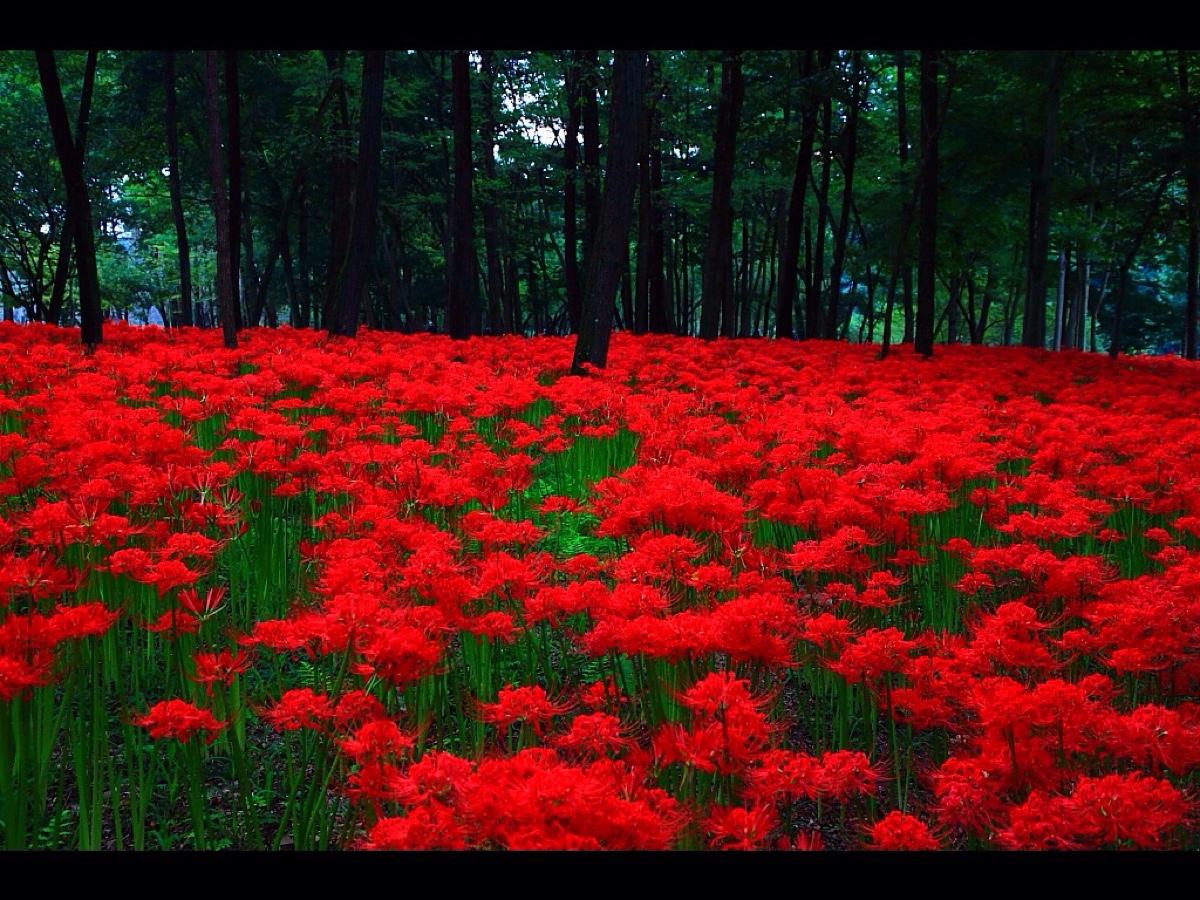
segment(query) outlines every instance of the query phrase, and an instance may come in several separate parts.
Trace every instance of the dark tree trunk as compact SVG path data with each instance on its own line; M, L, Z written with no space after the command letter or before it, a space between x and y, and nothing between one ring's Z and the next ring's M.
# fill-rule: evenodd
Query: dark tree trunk
M595 244L601 209L601 168L598 95L600 84L600 75L597 51L579 51L581 94L581 121L583 137L583 170L585 221L583 269L587 272L589 264L588 255Z
M177 95L174 51L169 50L164 52L165 60L165 82L166 108L165 121L169 171L169 187L179 263L179 294L176 318L178 325L192 326L194 322L189 244L182 201L182 195L178 133Z
M940 57L938 51L922 50L920 60L921 126L922 161L918 231L918 262L917 309L914 348L917 353L928 358L933 354L936 247L939 115L938 66Z
M74 240L71 212L68 206L59 243L59 251L49 303L45 315L45 322L58 325L65 300ZM74 145L82 169L86 156L87 130L96 71L98 52L93 50L88 53L74 136Z
M853 189L857 144L857 128L859 108L862 102L862 92L865 88L862 69L862 52L854 49L851 53L851 67L852 89L845 124L841 133L843 184L843 193L839 224L834 241L834 249L830 275L830 290L824 337L834 340L839 319L839 309L843 268L850 227L850 215L853 208Z
M831 218L829 198L832 170L833 141L832 126L832 97L827 95L822 102L822 122L823 144L820 186L816 186L817 214L815 245L806 265L806 337L812 339L819 338L824 332L822 289L824 282L825 242Z
M1183 124L1183 160L1186 188L1186 214L1188 233L1186 283L1186 303L1182 345L1184 359L1195 360L1198 356L1197 340L1198 334L1197 323L1200 304L1200 110L1196 99L1191 96L1189 88L1189 52L1180 48L1178 52L1178 68Z
M494 153L496 130L495 105L495 67L492 50L480 51L482 68L485 78L483 89L483 125L484 147L483 170L487 185L482 205L487 273L487 285L489 332L495 335L505 334L508 330L503 311L503 282L499 248L502 242L499 212L494 199L495 164Z
M243 183L242 174L240 96L238 69L238 54L236 50L225 50L224 55L225 61L224 80L228 126L228 158L230 266L231 289L235 323L239 331L244 325L239 275L241 266L241 233L243 217L242 206Z
M581 84L579 51L574 51L570 55L566 76L566 93L568 106L563 161L565 175L564 198L564 233L565 255L564 273L568 314L571 332L577 334L582 307L582 292L579 273L577 225L577 193L579 148L578 143L581 114Z
M897 126L899 146L899 158L901 174L901 195L908 202L910 181L907 176L909 157L909 150L906 79L906 51L897 51ZM902 308L904 320L902 343L912 342L914 330L912 268L909 258L906 241L902 241L897 253L897 261L900 268L900 278L902 293ZM885 339L885 345L890 338L891 315L889 311L887 318L888 335ZM888 304L892 302L893 289L889 291Z
M218 51L206 51L205 93L209 141L210 170L214 201L213 206L215 216L217 269L217 296L225 348L237 349L237 332L234 308L230 225L230 213L222 148L222 132L219 101Z
M1063 51L1050 51L1046 99L1046 122L1043 140L1031 184L1029 226L1028 281L1021 343L1026 347L1043 348L1046 342L1046 265L1049 248L1050 218L1050 191L1058 129L1059 96L1062 82Z
M607 172L596 244L589 253L585 281L584 309L576 342L571 370L573 374L585 374L585 363L600 369L606 366L615 296L623 268L627 268L630 220L637 179L638 132L645 87L646 52L622 50L615 54L610 119Z
M634 302L634 315L630 329L636 334L645 334L649 329L649 294L650 290L653 222L654 210L651 156L653 121L656 103L647 90L646 101L643 106L639 136L638 165L639 176L638 193L638 226L636 252L636 278ZM647 82L652 83L656 77L654 58L650 56L647 70Z
M700 337L706 340L714 339L719 335L733 337L736 333L735 301L733 287L732 230L732 207L731 203L736 137L743 92L740 51L726 51L723 55L720 97L718 103L708 241L702 271L702 287Z
M378 188L380 175L385 57L385 50L364 50L362 78L362 107L360 115L360 133L350 240L344 266L337 279L338 300L335 321L327 323L329 332L349 337L355 337L361 317L361 304L366 286L374 242L375 223L378 216Z
M812 154L815 141L819 96L810 82L815 51L806 49L801 57L799 75L806 92L802 104L801 139L797 155L788 207L786 226L783 232L783 250L779 261L778 293L776 299L776 337L792 338L794 330L794 310L797 297L798 270L803 224L804 196L811 173ZM823 50L822 61L826 58Z
M469 61L466 51L458 51L452 55L452 112L454 143L454 183L452 225L452 250L446 310L446 331L453 339L467 339L470 335L470 316L473 287L475 283L475 253L473 243L472 177L470 85Z
M329 251L321 318L319 325L328 329L336 321L340 290L338 275L344 265L350 237L351 223L351 199L353 160L350 154L350 134L349 113L343 69L346 52L326 50L324 56L332 79L335 97L335 113L331 126L333 149L330 170L331 179Z
M38 49L36 55L43 96L58 158L66 186L68 209L76 252L80 297L81 341L90 354L103 340L102 327L103 320L96 262L95 235L85 177L82 142L76 142L72 137L53 50ZM95 67L94 55L97 51L89 51L89 67Z

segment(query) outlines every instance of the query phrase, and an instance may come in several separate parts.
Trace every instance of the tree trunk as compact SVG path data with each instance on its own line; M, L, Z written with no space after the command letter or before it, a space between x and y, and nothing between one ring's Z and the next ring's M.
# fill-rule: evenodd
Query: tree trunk
M736 333L735 301L733 287L732 232L732 205L731 201L737 131L743 92L740 51L728 51L723 54L720 97L718 103L708 241L703 265L700 334L701 339L712 340L718 336L733 337Z
M216 237L217 275L217 296L225 348L237 349L237 332L232 290L233 285L229 205L222 148L222 132L219 104L218 51L206 51L205 90L209 143L211 181L213 189Z
M794 337L793 313L797 297L798 268L803 227L804 194L810 177L813 147L815 140L819 95L808 82L811 77L815 51L806 49L800 59L799 79L806 89L802 109L801 138L794 171L785 229L783 233L783 250L779 261L778 293L776 299L776 336L780 338ZM822 51L822 61L824 61L826 51Z
M169 171L169 186L172 214L175 229L179 264L179 294L176 316L178 324L191 327L194 323L192 293L190 252L182 199L179 147L176 80L174 51L164 51L165 61L165 82L166 108L165 121Z
M565 255L564 273L570 331L577 334L582 308L582 291L579 272L577 222L577 193L579 148L578 144L581 115L581 99L582 95L579 50L570 54L566 75L566 93L568 109L564 142L563 163L565 175L564 196L564 233Z
M338 274L343 269L350 237L351 219L352 161L350 153L350 135L349 112L343 70L346 55L345 51L325 50L324 55L332 81L335 97L335 114L331 125L332 155L330 166L330 224L329 251L320 325L328 329L337 319L337 305L340 299L340 286Z
M583 138L583 171L585 219L583 268L587 272L589 265L588 255L595 244L601 211L601 172L598 93L600 85L598 55L596 50L580 51L581 119Z
M1183 161L1186 189L1186 217L1188 230L1186 284L1186 304L1182 346L1184 358L1190 360L1198 359L1197 336L1198 307L1200 309L1200 109L1197 100L1191 96L1189 88L1189 52L1180 48L1177 59L1183 123Z
M1022 335L1022 344L1027 347L1042 348L1046 342L1046 265L1049 249L1050 217L1050 191L1058 126L1059 96L1062 83L1063 51L1051 51L1045 105L1046 123L1038 161L1031 184L1030 214L1029 218L1028 289L1026 296Z
M854 49L851 53L851 70L852 86L849 107L845 114L845 124L841 133L843 182L843 193L839 224L835 236L825 333L826 339L835 339L840 309L841 281L850 226L850 214L853 207L853 184L856 160L858 115L865 86L862 69L862 52Z
M375 223L378 216L378 189L380 174L385 58L385 50L364 50L363 59L359 146L350 240L345 265L339 276L337 314L335 322L326 323L330 332L354 338L361 318L361 305L374 244Z
M84 171L83 142L72 138L53 50L38 49L36 55L43 96L58 158L66 186L68 211L76 252L79 283L81 330L81 341L90 354L102 340L102 312L96 262L95 234ZM96 51L89 51L88 67L94 71Z
M485 78L483 89L483 125L484 147L483 172L487 183L482 205L487 273L487 285L489 332L494 335L502 335L508 331L503 312L503 283L499 249L501 242L499 213L494 198L495 164L494 153L496 130L495 105L495 69L493 53L489 50L482 50L480 54L482 68Z
M453 339L462 340L470 336L470 316L473 286L475 282L475 255L473 240L472 177L470 83L469 61L466 51L456 51L452 57L452 112L454 143L454 182L452 228L452 250L446 311L446 331Z
M49 324L59 325L63 305L65 301L74 239L71 215L69 206L64 220L59 245L59 251L50 298L44 319ZM96 71L98 52L93 50L88 53L74 136L74 144L82 168L86 157L87 129Z
M638 132L645 87L646 52L622 50L615 54L610 119L607 174L605 180L600 222L595 245L589 254L585 280L584 308L574 352L571 370L573 374L585 374L585 364L600 368L606 367L614 302L624 259L627 268L629 229L637 177Z
M243 308L239 276L241 265L241 233L243 217L242 205L243 183L242 174L240 96L238 69L238 54L236 50L225 50L224 55L225 61L224 80L228 126L228 175L230 266L231 290L235 324L239 331L244 327Z
M921 124L922 163L919 220L918 278L917 309L914 348L917 353L927 358L933 354L936 245L939 117L938 104L938 51L922 50L920 60Z

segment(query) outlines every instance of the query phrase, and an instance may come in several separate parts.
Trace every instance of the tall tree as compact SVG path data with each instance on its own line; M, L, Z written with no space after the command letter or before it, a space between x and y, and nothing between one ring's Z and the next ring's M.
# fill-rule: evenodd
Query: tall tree
M1027 264L1028 270L1022 336L1022 345L1039 349L1046 344L1046 301L1047 283L1046 266L1049 249L1050 223L1050 192L1058 130L1059 100L1063 77L1063 51L1050 51L1045 93L1045 126L1031 177Z
M1187 248L1186 255L1186 302L1182 345L1184 358L1194 361L1198 356L1197 339L1198 335L1197 322L1200 303L1200 99L1190 91L1189 74L1190 59L1188 50L1179 49L1177 59L1183 139L1183 162L1186 191Z
M450 262L446 317L447 332L453 339L467 339L471 334L470 315L476 264L473 237L472 181L470 72L469 60L466 51L456 51L451 58L452 112L454 143L454 189L451 221L452 237L452 258Z
M194 322L190 252L182 199L182 183L180 170L175 53L172 49L164 52L165 125L168 154L168 181L179 262L179 294L176 311L176 321L178 325L191 326Z
M231 293L235 325L239 331L244 327L240 278L241 262L243 207L242 201L243 185L242 168L240 94L238 63L238 51L227 49L224 53L224 82L226 102L226 116L228 124L227 143L229 216L230 264Z
M564 273L568 319L571 332L577 334L582 310L582 291L579 272L577 226L578 142L581 120L581 85L579 51L572 51L569 55L565 76L565 88L567 112L563 154L563 167L565 175L564 200Z
M795 164L780 257L776 306L776 337L793 337L793 316L797 295L799 257L803 230L803 216L805 193L810 176L819 102L819 94L812 80L815 50L804 50L799 59L799 78L802 90L801 113L801 136Z
M361 316L361 304L374 243L375 224L378 217L378 203L382 133L385 50L364 50L362 76L362 105L351 231L346 254L337 273L330 273L336 280L336 290L339 298L334 320L326 325L330 332L350 337L355 337Z
M857 151L857 142L859 111L866 89L863 67L862 51L853 49L850 53L850 67L851 89L839 142L841 163L843 174L843 194L838 227L835 234L833 258L830 273L829 299L825 319L824 337L831 340L836 339L840 320L839 309L843 269L850 228L850 215L853 208L853 188Z
M920 57L921 146L922 154L919 221L918 226L918 275L916 325L914 339L914 350L921 355L929 358L933 354L937 211L938 174L939 106L938 73L940 54L935 50L922 50Z
M600 368L606 367L615 299L621 276L628 265L629 232L634 194L637 183L637 159L641 115L645 89L646 51L621 50L615 53L607 164L599 223L595 244L587 256L583 313L575 346L571 370L573 374L586 374L585 364Z
M71 224L78 268L81 321L81 341L89 353L102 342L102 313L96 255L94 227L84 171L84 156L81 145L72 137L53 50L37 50L36 55L43 96L54 141L67 192L68 214ZM89 51L89 66L94 71L96 51Z
M736 329L732 242L732 192L736 139L744 88L741 51L727 51L723 54L720 96L718 101L708 242L703 265L700 336L708 341L718 336L735 337Z
M219 51L211 50L206 52L205 90L210 166L216 234L217 290L219 314L223 332L224 347L235 350L238 344L233 292L229 201L223 149L223 138L220 111L219 68Z

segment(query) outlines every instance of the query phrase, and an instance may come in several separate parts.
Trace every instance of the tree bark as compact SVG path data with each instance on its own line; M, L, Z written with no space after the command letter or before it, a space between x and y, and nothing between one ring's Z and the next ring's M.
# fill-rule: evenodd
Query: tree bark
M333 85L335 97L335 113L331 127L333 148L333 155L330 165L330 227L329 252L320 325L327 328L336 321L340 290L337 273L343 268L350 237L351 221L352 159L350 153L350 135L349 112L343 70L346 52L326 50L324 54Z
M563 164L565 173L564 200L564 235L565 253L564 274L567 299L567 307L571 333L577 333L582 309L582 291L579 271L577 225L577 196L579 148L578 143L581 115L581 85L579 51L574 51L570 55L566 72L566 93L568 108L564 146Z
M180 293L176 312L178 325L193 326L194 320L191 274L190 251L182 200L179 147L175 55L174 51L168 49L164 54L164 83L166 106L165 121L169 174L168 180L178 256Z
M234 307L229 203L222 146L222 132L219 102L218 51L206 51L205 91L209 144L211 178L213 189L216 236L217 278L217 297L225 348L236 349L238 341Z
M853 84L845 124L841 133L843 182L843 193L839 224L835 236L830 278L829 298L824 336L829 340L837 337L842 276L850 225L850 216L853 205L853 186L857 147L857 128L859 108L862 102L863 80L861 51L854 49L851 53L851 76Z
M801 138L794 171L783 243L784 248L780 258L776 304L776 336L780 338L794 337L794 310L797 298L798 270L803 224L804 197L811 172L812 155L816 131L819 96L810 82L815 51L806 49L801 57L799 75L801 83L806 89L802 105Z
M1197 339L1198 335L1197 323L1200 306L1200 109L1189 89L1189 52L1180 48L1177 60L1183 123L1183 161L1186 189L1186 216L1188 232L1186 282L1186 304L1182 346L1184 359L1194 360L1198 357Z
M93 352L103 339L102 326L103 321L96 261L95 235L85 177L82 141L77 142L72 137L53 51L38 49L36 55L43 96L59 162L66 185L68 209L76 252L80 298L81 340L88 353ZM89 67L94 68L94 51L89 51Z
M630 222L637 179L638 132L645 87L646 52L622 50L615 54L609 132L608 163L596 243L589 254L585 280L584 308L574 352L571 370L573 374L586 374L585 364L601 369L606 366L615 297L623 266L627 267Z
M495 68L493 51L488 50L480 51L481 64L485 79L483 87L483 125L484 147L483 170L487 185L482 205L487 276L487 285L489 332L494 335L506 334L508 330L504 315L502 270L498 248L502 244L500 218L494 197L495 166L494 151L496 131L495 96Z
M240 283L243 210L243 190L241 140L240 93L238 66L238 51L226 49L225 56L224 81L228 127L228 146L227 151L228 169L229 225L231 292L235 324L239 331L244 327L243 308Z
M723 57L720 95L718 103L708 241L702 271L702 286L700 338L711 341L719 335L732 338L736 333L736 323L733 286L732 233L732 208L731 199L737 129L743 92L740 51L726 51Z
M1059 102L1063 67L1063 51L1051 51L1045 105L1046 123L1037 164L1031 183L1029 224L1028 281L1022 332L1022 344L1027 347L1042 348L1046 342L1046 295L1047 289L1046 266L1049 249L1050 215L1050 190L1057 139Z
M452 57L452 108L454 156L454 179L452 229L452 256L450 268L446 312L446 331L453 339L462 340L470 336L470 311L475 274L475 255L473 241L472 178L470 84L469 60L466 51L456 51Z
M921 128L922 162L920 203L918 229L918 264L917 307L914 348L917 353L927 358L933 354L936 246L939 117L938 102L938 67L940 56L937 50L922 50L920 60Z
M361 305L373 248L375 227L378 214L378 188L380 176L385 56L385 50L364 50L362 78L362 102L358 156L350 238L344 267L339 276L337 314L335 322L330 323L329 332L355 338L361 316Z

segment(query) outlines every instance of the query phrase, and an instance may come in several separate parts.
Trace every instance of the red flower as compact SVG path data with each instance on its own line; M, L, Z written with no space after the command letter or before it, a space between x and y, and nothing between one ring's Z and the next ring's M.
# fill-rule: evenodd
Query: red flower
M210 711L201 709L181 699L173 699L153 705L145 716L134 719L134 724L147 728L153 739L174 738L188 744L191 737L201 730L210 732L207 742L211 743L217 735L229 722L219 722Z
M870 833L874 848L882 850L933 850L940 849L940 844L923 822L912 816L894 809L883 819L878 822L871 828Z

